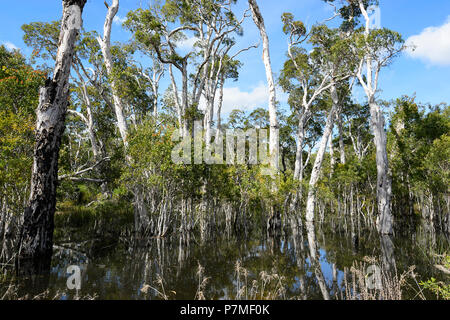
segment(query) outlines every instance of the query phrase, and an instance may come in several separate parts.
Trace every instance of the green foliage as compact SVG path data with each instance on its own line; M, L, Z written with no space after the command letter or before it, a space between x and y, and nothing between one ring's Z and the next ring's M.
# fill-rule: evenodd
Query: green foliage
M283 23L283 32L286 34L292 34L299 38L305 35L306 33L306 28L303 23L304 22L298 21L294 21L294 17L293 14L289 13L283 13L281 19Z
M401 201L409 198L413 191L418 198L421 194L432 194L438 199L447 192L447 188L450 182L450 167L449 163L450 155L450 123L448 115L450 111L448 106L442 108L436 107L431 112L425 113L425 107L416 103L413 98L403 97L395 101L395 109L392 119L391 129L388 136L388 147L390 151L393 176L394 200L398 200L398 206L410 205Z
M400 33L390 30L386 28L370 30L369 36L366 36L364 28L359 28L354 35L354 43L358 51L357 50L360 59L370 57L376 64L378 69L389 65L405 48L403 39Z
M442 298L446 300L450 300L450 284L446 284L442 282L438 281L434 278L432 276L432 278L424 282L420 282L419 284L425 289L429 290L436 294L437 298Z
M21 206L28 190L31 170L34 141L33 133L35 120L34 110L37 106L39 88L43 83L45 78L43 73L30 67L25 61L24 57L17 51L10 52L4 46L0 46L0 186L0 199L8 199L9 204L15 212L22 211Z
M59 21L55 21L50 23L42 22L33 22L22 26L22 30L24 33L23 39L26 45L33 48L32 62L34 63L38 57L39 58L45 60L53 60L56 58L56 54L58 47L58 43L60 28L61 25Z
M214 63L200 63L210 50L218 54L236 43L235 37L243 34L230 5L224 6L225 0L158 0L149 8L130 11L123 26L132 33L132 41L126 44L116 43L111 47L113 62L112 75L106 72L96 32L82 31L76 44L70 93L70 109L86 116L89 105L101 156L111 158L107 163L88 174L101 183L62 181L58 190L59 212L57 220L61 226L65 221L72 226L94 225L98 219L112 223L132 223L129 212L137 193L141 193L152 214L156 215L162 199L169 198L177 209L182 201L189 200L193 209L207 199L237 207L262 212L269 206L287 204L290 196L301 189L304 195L327 113L333 103L327 89L317 94L316 89L333 79L336 83L339 97L343 147L346 154L346 163L339 163L327 155L320 180L317 186L319 203L333 209L337 201L346 201L356 194L363 207L376 201L376 175L375 156L369 125L369 107L352 102L349 77L355 72L362 58L370 57L379 69L389 64L404 47L404 41L399 33L386 29L371 30L367 36L364 28L358 28L362 12L355 1L347 2L338 10L344 20L341 28L331 28L324 24L316 25L309 30L289 12L282 15L283 31L289 38L291 46L279 76L279 84L288 95L291 112L278 114L282 163L282 172L275 181L260 171L268 165L192 165L174 164L171 155L177 142L171 140L177 124L173 90L170 86L161 102L162 110L155 119L151 114L155 102L150 69L144 69L137 54L142 52L162 69L169 64L181 71L187 81L180 88L189 102L183 102L181 118L187 120L191 130L193 120L201 120L205 114L192 102L195 92L188 92L190 87L195 88L206 74L217 74L219 86L229 79L238 80L241 62L225 54L221 62L215 57ZM388 132L389 161L392 170L394 207L402 208L412 193L416 202L420 195L432 195L436 205L442 204L449 185L450 134L449 106L441 106L427 109L415 103L413 99L404 97L395 101L395 109ZM38 90L46 76L45 72L32 69L18 51L10 52L0 46L0 198L14 198L14 203L23 203L27 192L33 149L34 110L38 102ZM61 145L59 174L69 174L95 163L86 129L88 125L77 116L70 114L66 120L66 130ZM22 27L25 43L33 49L31 63L52 63L57 51L60 22L33 22ZM223 127L232 129L269 128L269 115L266 109L259 108L249 112L233 109ZM303 162L310 157L303 173L303 181L294 181L293 174L297 148L295 137L306 101L311 100L311 105L304 124ZM115 88L125 106L130 130L127 147L123 146L117 131L111 93L113 82L117 84ZM195 44L191 53L183 54L180 44L189 37L199 37L203 28L225 22L220 28L233 30L213 41L222 41L218 47L204 39ZM336 153L338 141L332 137L331 142ZM366 7L377 1L363 0ZM122 211L123 217L108 211ZM211 37L217 36L217 30L213 30Z
M146 120L130 138L128 153L132 160L131 165L124 173L122 180L125 184L130 186L139 185L156 188L162 192L168 192L182 196L191 196L195 198L198 194L201 184L200 176L204 169L204 165L192 165L174 164L171 157L171 153L176 143L172 141L172 134L176 128L164 125L157 126L153 119Z

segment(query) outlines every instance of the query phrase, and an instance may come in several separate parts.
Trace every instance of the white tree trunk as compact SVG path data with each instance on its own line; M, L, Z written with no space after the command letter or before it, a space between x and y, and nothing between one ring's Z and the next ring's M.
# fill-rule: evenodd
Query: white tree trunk
M224 76L222 75L219 92L218 104L217 111L217 130L216 137L219 136L221 128L221 112L223 104L224 88Z
M175 79L173 72L173 69L171 64L169 64L169 72L171 80L173 94L174 102L176 108L179 127L181 131L181 136L186 136L184 131L183 128L183 116L182 109L179 97L177 85Z
M382 234L393 234L393 219L390 208L391 198L391 180L388 167L387 146L387 140L386 133L384 129L384 117L382 111L373 99L369 104L371 116L371 125L374 136L374 142L376 149L377 179L377 196L378 210L377 225L378 231Z
M263 60L265 67L269 90L269 107L270 129L270 133L269 148L270 152L271 166L275 173L279 171L279 138L276 99L276 92L270 57L269 45L269 41L265 27L264 21L259 8L255 0L248 0L249 5L253 15L253 19L260 32L263 43Z
M97 139L95 134L95 130L93 122L92 112L90 104L90 102L86 102L86 105L87 117L86 117L81 113L75 110L67 110L67 112L72 114L80 118L85 124L87 128L89 139L91 143L91 146L93 154L95 159L98 160L98 159L100 155L99 148L97 143Z
M113 20L117 13L119 9L119 0L113 0L113 3L109 6L104 25L104 30L103 39L99 37L98 39L97 39L101 48L107 72L109 77L111 78L113 101L118 126L123 143L127 147L128 126L126 120L124 109L124 105L122 100L119 95L116 83L112 77L113 69L113 64L111 50L111 31Z
M377 177L377 199L378 207L377 228L381 235L393 234L393 218L390 207L391 201L391 180L388 167L387 146L387 138L384 129L384 117L382 112L375 100L375 94L377 90L380 66L374 69L372 57L368 54L365 58L366 75L365 80L361 74L362 68L358 72L357 76L365 91L368 98L371 116L371 125L376 151ZM367 40L370 33L370 17L369 17L362 0L358 0L359 7L365 19L365 36Z
M322 271L320 261L320 255L317 248L317 240L316 240L314 224L311 222L306 222L306 226L310 259L311 266L313 267L314 273L322 295L324 300L330 300L330 295L326 283L325 278Z
M91 105L89 102L86 106L87 116L87 125L89 136L91 143L93 154L95 159L98 160L98 159L100 155L99 148L97 142L97 138L96 138L94 125L92 113Z
M188 129L188 120L186 116L186 112L188 111L189 107L188 86L188 76L187 63L185 59L183 62L183 67L181 71L182 75L182 104L181 108L182 114L182 129L184 133L184 136L187 136L189 134Z
M58 180L58 162L61 140L65 127L65 123L69 94L69 79L73 58L75 43L82 25L82 13L86 0L63 0L63 15L53 78L46 81L45 86L40 89L39 104L37 108L37 115L35 135L36 141L32 171L31 190L28 206L25 210L19 245L19 257L24 258L32 258L32 260L42 260L39 264L33 263L30 272L38 272L48 268L53 246L54 217L56 201L56 191Z
M305 124L305 116L303 115L301 116L300 116L298 128L297 132L296 151L296 156L294 168L294 180L299 181L303 180L303 148Z
M314 221L314 214L316 199L316 188L317 182L319 178L322 166L323 161L329 138L333 129L335 116L338 106L336 87L335 89L334 85L331 89L331 92L333 103L331 110L329 112L323 134L320 142L315 161L310 178L308 194L307 200L306 215L306 221L310 222Z
M333 135L331 132L331 135L329 139L329 146L330 152L329 150L330 156L330 168L331 166L330 176L334 175L333 174L334 168L336 162L334 156L333 136Z
M346 158L344 140L344 135L343 130L342 117L340 112L339 111L338 118L338 126L339 142L340 158L340 162L343 164L347 163L346 162ZM342 109L341 107L340 110Z
M87 86L85 81L76 67L74 69L78 76L80 83L77 84L81 87L83 100L84 100L86 108L87 118L82 113L75 110L68 110L68 112L73 114L79 117L86 125L88 132L89 137L91 144L91 146L95 160L99 160L100 153L95 133L94 122L92 112L92 107L89 95L88 94Z

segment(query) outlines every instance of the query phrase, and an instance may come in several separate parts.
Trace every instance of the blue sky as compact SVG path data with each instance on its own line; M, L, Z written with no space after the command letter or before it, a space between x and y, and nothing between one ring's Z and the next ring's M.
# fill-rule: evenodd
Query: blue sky
M410 95L415 93L419 102L436 104L442 102L450 103L450 0L380 0L381 26L400 32L406 40L413 41L417 48L416 52L412 54L405 53L390 66L382 71L380 78L380 98L388 100L405 94ZM330 7L320 0L258 0L269 35L274 72L278 74L284 61L287 48L286 37L281 31L282 27L280 17L283 12L292 12L297 19L304 21L308 27L333 15ZM3 1L0 16L0 43L19 48L26 55L31 54L31 49L25 47L22 37L21 25L35 21L48 21L59 20L61 16L61 0L17 0L15 1ZM243 63L239 81L227 83L225 93L225 110L229 112L232 108L241 106L247 109L266 106L267 97L266 82L264 66L261 60L261 48L244 53L240 58ZM84 13L84 26L86 30L96 30L101 33L106 10L102 0L88 0ZM238 40L238 48L242 48L259 41L259 34L250 18L244 26L244 36ZM121 5L118 15L122 19L128 11L147 4L149 0L121 0ZM113 41L127 41L131 36L116 23L113 29ZM239 0L236 13L242 12L248 1ZM286 96L279 91L279 100L285 104ZM357 95L357 99L364 100L364 95Z

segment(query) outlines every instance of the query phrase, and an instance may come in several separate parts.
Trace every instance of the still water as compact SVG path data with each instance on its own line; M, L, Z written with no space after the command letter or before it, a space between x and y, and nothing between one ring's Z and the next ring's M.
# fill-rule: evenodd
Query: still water
M434 233L420 226L412 228L391 238L387 247L374 230L359 230L351 235L345 227L325 225L311 230L303 230L296 235L270 237L256 234L245 239L234 236L220 235L212 239L202 241L198 238L190 238L187 244L178 238L156 239L126 243L119 241L110 243L96 239L87 239L80 244L61 237L55 247L49 284L50 293L64 292L62 299L71 299L78 296L95 295L97 299L194 299L201 296L207 299L253 298L306 299L342 298L345 275L355 262L360 262L367 256L376 258L380 266L400 275L414 264L418 282L433 277L448 283L449 279L433 266L438 262L434 254L448 252L450 242L445 236ZM67 268L70 264L81 267L81 287L79 291L67 289ZM418 285L412 280L411 286L406 288L402 299L417 298ZM433 294L425 293L427 299L436 298Z

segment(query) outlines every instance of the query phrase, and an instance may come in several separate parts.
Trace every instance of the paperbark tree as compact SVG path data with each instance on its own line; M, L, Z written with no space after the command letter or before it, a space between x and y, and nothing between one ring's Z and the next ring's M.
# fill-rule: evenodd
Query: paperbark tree
M316 199L316 186L321 173L322 165L328 142L332 133L337 112L342 111L342 96L340 97L338 91L338 85L350 78L355 69L355 61L357 60L352 58L352 53L350 49L350 39L339 34L337 30L330 29L323 25L312 28L310 41L314 46L314 50L311 55L314 62L319 65L322 74L329 74L331 79L329 86L332 107L329 112L323 134L320 142L315 161L310 178L306 210L306 221L311 223L314 219L314 214ZM348 92L350 92L354 82L350 83Z
M240 50L232 56L228 56L228 53L234 45L234 41L227 44L214 56L210 66L211 70L208 74L204 90L204 94L206 101L206 107L204 119L205 137L205 142L206 148L210 148L212 135L212 125L214 118L214 108L217 100L217 126L216 137L220 130L221 113L221 109L223 102L223 91L226 79L232 79L237 80L239 76L238 69L241 65L239 61L234 59L244 51L259 47L255 45ZM218 89L219 90L218 97L216 100Z
M86 111L86 116L82 113L75 110L68 110L68 112L78 117L85 123L90 141L93 154L95 160L98 160L100 156L100 151L99 146L95 132L93 113L91 102L91 100L88 93L87 84L85 80L75 65L74 70L77 72L78 80L73 81L79 86L81 93L82 99L84 103Z
M340 110L338 111L337 120L338 127L339 141L340 161L341 164L346 164L346 155L345 151L344 138L343 123L342 116Z
M65 120L69 94L69 79L73 56L75 43L82 25L82 13L86 0L63 0L63 15L53 77L47 80L45 86L40 89L40 96L37 111L36 129L35 133L36 139L31 184L31 192L28 206L25 210L19 245L18 264L20 269L20 261L32 259L35 272L40 270L40 261L46 260L45 268L49 268L48 262L52 255L55 207L56 203L56 190L58 182L58 162L61 139L65 126Z
M214 63L219 63L219 59L227 52L227 48L230 44L234 45L232 35L241 33L241 25L247 17L247 11L239 21L231 10L236 0L204 1L195 0L191 1L169 0L161 7L157 4L146 10L140 9L130 12L127 20L124 24L133 34L134 38L140 45L141 50L154 51L160 63L168 66L171 83L171 87L176 109L178 121L182 136L188 135L189 123L192 119L192 113L198 111L200 100L205 91L208 79L212 81L211 88L213 88L217 80ZM183 41L190 37L196 41L191 48L179 48ZM176 68L181 76L179 77L175 74ZM191 73L190 66L195 66ZM204 120L211 118L211 113Z
M144 53L146 53L152 61L152 65L148 72L141 72L142 76L147 79L151 86L153 95L153 116L156 120L158 116L159 106L159 94L160 82L162 78L165 74L165 69L164 65L159 61L154 52L146 52L144 49Z
M126 121L126 117L125 113L124 104L120 96L116 82L114 79L113 68L113 63L111 51L111 30L113 21L119 9L119 0L113 0L112 4L108 6L108 5L105 1L108 11L105 20L104 25L104 29L103 38L99 37L97 39L101 49L105 64L106 69L109 77L110 77L113 100L114 110L116 115L118 128L119 128L120 134L125 147L127 146L128 126Z
M249 6L252 12L253 19L255 24L259 30L263 45L263 60L265 68L269 91L269 107L270 130L269 147L271 168L274 172L275 175L279 169L279 127L277 113L276 91L271 62L269 40L266 30L265 23L256 0L248 0Z
M332 78L329 70L321 74L319 64L313 64L307 52L299 46L309 38L306 33L306 29L301 21L294 21L294 16L289 13L283 13L282 20L284 25L283 32L289 36L288 41L288 54L289 60L286 61L281 75L280 82L283 88L288 92L298 94L301 101L297 112L298 116L297 145L296 156L294 168L294 179L301 181L303 178L303 170L304 166L303 159L303 148L305 136L305 128L312 115L311 108L313 104L324 92L330 88Z
M298 98L298 115L297 146L294 173L294 180L302 181L305 164L303 160L303 149L305 137L305 129L309 120L314 116L313 105L327 90L331 89L336 96L336 100L333 99L333 107L332 114L335 115L340 106L340 100L337 94L337 85L341 82L350 78L353 69L349 52L349 40L345 37L341 36L337 30L329 29L324 25L314 26L308 35L302 21L295 21L293 15L289 13L283 13L282 20L284 25L283 30L289 37L288 44L288 59L285 64L280 78L280 82L283 88ZM301 197L302 190L301 185L291 203L291 210L295 209L299 197ZM299 46L306 40L313 44L314 50L308 54L305 49ZM318 173L320 173L322 160L319 156L316 160ZM324 153L326 148L328 137L320 142ZM308 219L313 219L314 208L309 207ZM314 202L312 198L313 194L308 194L310 205ZM333 128L334 118L330 118L331 126ZM318 178L317 175L312 181Z
M363 0L358 0L359 8L365 21L364 34L356 34L356 47L362 59L356 75L364 90L367 96L370 110L371 120L371 127L374 137L374 142L376 149L377 179L377 200L378 210L377 225L378 231L382 234L393 234L393 216L391 210L391 202L392 190L387 151L387 138L385 130L385 121L383 113L379 105L376 100L376 93L378 89L378 85L379 75L381 68L389 64L395 56L399 54L404 48L401 36L397 33L386 29L374 30L370 30L370 18ZM366 73L363 77L363 69Z
M306 221L311 223L314 219L314 214L316 199L316 188L318 180L319 179L323 161L325 154L327 145L331 135L333 128L334 124L334 120L336 116L338 109L339 100L335 84L330 88L332 100L332 106L329 112L324 130L319 146L316 157L311 174L309 185L307 201L306 212Z

